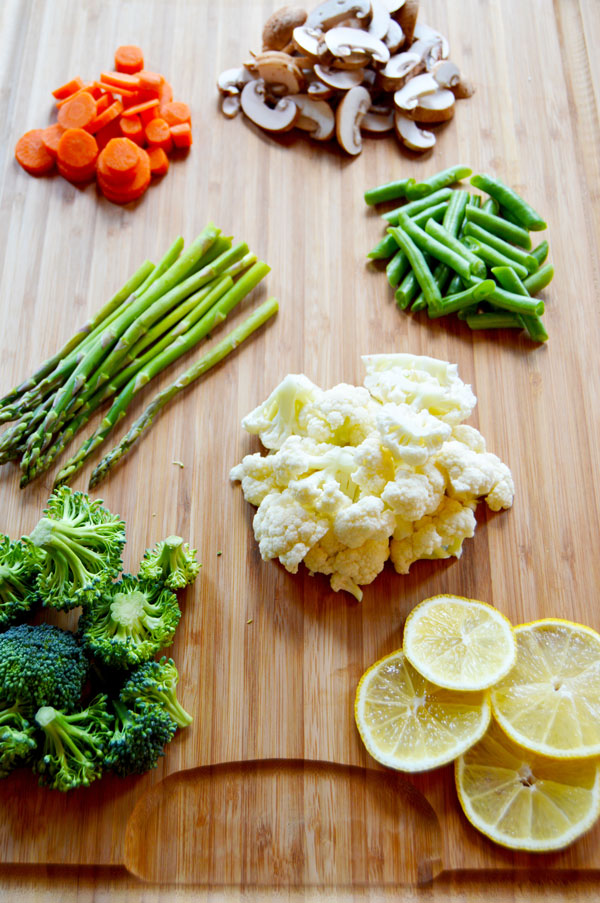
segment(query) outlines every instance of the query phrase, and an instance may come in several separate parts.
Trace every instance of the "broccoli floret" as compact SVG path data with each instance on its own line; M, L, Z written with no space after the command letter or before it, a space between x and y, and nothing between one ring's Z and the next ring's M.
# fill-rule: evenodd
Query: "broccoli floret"
M105 751L112 734L113 716L107 711L107 696L99 695L84 709L70 715L51 706L43 706L35 713L35 720L43 732L44 738L41 758L35 762L34 771L39 775L40 783L54 789L66 791L89 785L94 780L101 776Z
M0 637L0 696L11 702L18 701L29 703L35 708L53 704L59 708L74 709L80 700L88 668L88 662L84 651L71 632L47 623L36 625L22 624L8 628Z
M15 769L28 763L37 744L35 738L35 729L28 719L31 715L30 707L20 702L11 703L3 700L0 703L0 778L5 777Z
M100 597L90 601L80 618L78 628L82 643L92 655L111 667L130 668L149 660L162 648L170 645L181 615L176 596L159 582L139 579L130 575L123 575L121 581L105 587Z
M125 523L102 506L102 499L92 500L84 493L63 486L56 490L49 499L42 518L27 539L44 553L40 558L37 586L43 604L60 609L70 609L85 603L100 591L103 585L119 574L122 568L121 554L125 541Z
M23 615L31 610L37 598L35 587L36 570L34 560L30 553L27 545L18 541L11 541L8 536L0 535L0 630L19 620Z
M176 696L176 689L179 677L174 661L163 656L159 661L150 661L142 665L132 673L122 688L119 699L123 703L130 706L136 705L139 701L159 705L175 722L180 727L185 727L192 723L193 717L183 709Z
M172 739L177 729L177 725L166 711L159 705L138 701L132 709L119 702L113 701L116 718L116 729L109 743L104 762L105 767L121 777L143 773L155 767L160 757L164 755L164 748Z
M152 549L146 550L141 563L139 573L141 577L149 579L160 580L169 588L175 590L183 588L194 581L200 571L200 566L196 558L196 550L188 547L181 537L172 535L160 542Z

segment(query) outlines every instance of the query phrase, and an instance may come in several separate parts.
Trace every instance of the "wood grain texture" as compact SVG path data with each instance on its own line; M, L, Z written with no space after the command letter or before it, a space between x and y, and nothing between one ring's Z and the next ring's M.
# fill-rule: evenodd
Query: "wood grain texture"
M134 571L145 548L172 531L189 538L204 561L201 576L184 597L184 614L172 652L182 674L181 700L196 717L191 728L177 736L155 773L133 780L105 779L85 793L64 797L38 789L31 775L20 775L0 785L0 860L13 868L0 872L5 887L44 899L44 881L21 865L117 866L124 862L126 824L136 804L163 779L182 770L260 759L317 760L355 769L376 769L359 742L351 714L356 682L369 663L401 645L403 620L418 600L442 591L491 601L516 622L552 614L600 627L597 599L600 565L594 542L600 527L598 315L600 223L599 14L594 0L425 0L421 17L448 35L456 62L477 87L474 97L461 103L432 153L420 160L401 152L392 138L367 139L362 155L353 160L296 134L274 140L240 118L227 122L218 111L215 76L259 47L262 23L278 3L232 0L81 0L3 0L0 9L0 389L6 389L52 352L115 291L146 256L156 260L178 233L190 241L210 219L248 245L273 267L264 287L252 293L245 311L272 293L281 301L277 320L176 402L101 490L107 505L128 521L125 567ZM303 372L323 387L362 380L361 353L408 351L453 360L479 399L471 422L485 434L489 448L510 464L518 490L513 510L497 515L478 511L479 528L459 561L420 563L404 578L387 569L366 591L362 604L330 591L326 578L287 574L277 563L262 563L251 532L253 510L228 478L230 467L260 445L241 431L240 420L287 372ZM365 266L364 255L382 235L382 220L361 201L364 188L402 176L420 177L460 161L497 175L523 192L546 217L556 278L546 293L549 346L540 348L506 335L471 334L457 321L447 327L398 312L382 273ZM92 186L80 191L57 177L33 180L14 163L13 148L22 131L51 122L50 89L73 75L92 76L110 63L116 45L131 42L143 46L148 64L169 76L176 96L191 103L195 146L139 203L120 209L103 200ZM465 823L456 802L450 768L411 780L435 811L441 830L441 867L463 876L431 889L431 899L460 899L479 878L490 900L488 869L507 891L503 899L525 899L513 878L536 873L548 880L546 899L571 899L569 886L549 882L548 872L600 868L600 827L566 852L543 857L518 856L493 846ZM50 490L54 471L20 493L16 468L0 469L0 530L17 537L33 528ZM132 886L120 873L88 873L68 890L72 899L92 899L101 885L127 896ZM192 353L141 394L132 415L199 354ZM162 817L186 830L190 820L184 799ZM177 861L177 881L193 872L193 849ZM354 899L385 898L374 886L353 889ZM149 834L143 842L168 857L163 840ZM378 812L364 814L364 831L378 830ZM239 888L210 899L246 899L250 892ZM86 488L91 464L76 479L75 488Z

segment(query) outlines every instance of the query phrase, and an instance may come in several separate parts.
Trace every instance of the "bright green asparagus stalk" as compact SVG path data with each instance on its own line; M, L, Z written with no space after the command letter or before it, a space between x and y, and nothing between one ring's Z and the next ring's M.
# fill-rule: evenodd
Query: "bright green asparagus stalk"
M222 360L277 312L278 306L276 299L270 298L243 322L174 382L155 397L118 445L102 459L92 473L89 485L90 489L98 485L115 465L151 425L156 415L177 395Z
M149 273L147 277L137 290L137 295L140 296L175 263L184 247L184 237L178 236L154 269Z

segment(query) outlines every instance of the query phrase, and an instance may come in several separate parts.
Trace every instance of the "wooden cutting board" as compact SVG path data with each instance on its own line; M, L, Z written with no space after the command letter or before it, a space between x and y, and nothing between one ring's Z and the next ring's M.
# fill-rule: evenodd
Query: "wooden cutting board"
M352 706L357 680L370 663L401 645L403 621L417 601L445 591L492 602L515 622L556 615L600 627L597 599L600 575L596 541L600 528L598 313L600 214L598 91L600 72L593 50L600 39L600 7L592 0L426 0L421 17L449 37L453 58L477 88L473 98L462 102L431 153L420 159L402 152L392 137L368 140L356 160L295 133L277 141L239 118L229 122L219 113L215 77L259 48L263 21L277 4L180 0L5 0L0 6L0 313L0 390L6 390L52 353L147 257L156 260L179 233L190 243L209 219L248 244L273 270L232 323L270 294L280 300L279 317L225 364L179 398L101 490L107 505L128 522L125 568L134 571L145 548L173 531L191 540L204 564L200 577L183 598L184 613L172 652L182 674L180 700L196 717L191 728L178 734L155 772L135 780L104 779L87 790L64 796L39 789L28 773L0 784L0 861L10 864L122 865L147 881L226 886L346 886L365 898L374 887L424 882L443 870L465 873L585 870L600 868L600 825L563 853L533 857L496 848L467 824L456 803L451 767L410 779L381 770L366 754L354 728ZM403 578L388 567L365 592L362 603L330 591L326 578L289 574L275 562L262 562L252 535L253 510L227 476L231 467L260 444L242 432L239 421L289 372L303 372L322 387L362 381L361 353L419 352L456 362L479 399L472 421L513 472L517 489L514 509L494 516L480 506L478 530L459 561L420 562ZM383 234L382 221L361 200L364 189L398 177L422 177L457 162L494 173L519 190L546 216L556 278L545 294L550 342L543 348L506 333L471 334L460 322L438 323L397 310L383 274L365 265L365 254ZM14 163L12 150L20 133L51 122L51 89L76 74L91 78L109 65L117 44L136 42L144 48L148 66L168 74L176 97L191 103L195 146L140 202L121 209L56 177L31 179ZM0 469L0 530L16 537L31 530L51 490L53 472L20 492L16 467ZM140 395L118 437L156 391L199 355L193 353ZM73 483L85 490L91 465Z

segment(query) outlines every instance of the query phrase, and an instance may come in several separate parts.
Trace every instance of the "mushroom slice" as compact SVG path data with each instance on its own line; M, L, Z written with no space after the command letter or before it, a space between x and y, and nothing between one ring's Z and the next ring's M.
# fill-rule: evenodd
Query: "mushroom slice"
M381 71L382 86L386 91L398 90L405 82L408 78L417 74L425 66L419 54L410 51L406 51L392 56L386 65Z
M404 41L404 34L399 24L394 19L390 19L390 24L388 30L384 36L383 41L390 51L390 53L395 53L400 48Z
M471 97L475 91L475 87L469 82L461 79L458 84L451 87L452 90L456 99L465 99Z
M314 69L314 73L321 82L333 89L346 91L362 83L366 72L362 68L349 70L335 70L319 64L315 64Z
M253 122L266 130L274 132L282 132L291 129L299 115L299 109L290 98L283 98L272 108L266 104L265 89L264 83L260 78L246 83L241 95L241 105L244 112Z
M362 30L342 27L330 29L325 34L325 41L329 50L335 57L346 58L355 53L364 53L371 57L374 62L386 64L390 57L390 52L383 42Z
M409 119L404 115L396 111L394 118L394 126L397 137L403 144L413 150L420 151L425 151L433 147L436 141L435 135L431 132L420 129L415 122Z
M446 88L456 87L460 82L460 72L456 64L449 60L440 60L433 65L431 73L441 87Z
M312 10L306 21L306 25L310 28L319 28L325 31L336 26L341 21L354 16L359 19L365 19L371 12L371 5L370 0L325 0Z
M332 136L335 129L335 117L332 109L325 101L315 99L307 94L295 94L291 99L301 112L295 123L296 127L310 132L312 137L318 140L327 140Z
M367 30L369 34L378 39L383 40L387 33L389 28L391 19L390 14L381 0L371 0L371 19Z
M424 123L434 123L443 122L451 119L454 114L454 109L455 97L451 90L443 88L438 88L438 90L426 95L419 97L417 106L409 111L406 111L406 115L413 120Z
M299 93L304 87L304 78L301 70L296 64L293 57L278 51L268 51L255 56L255 63L258 75L267 85L274 85L283 86L288 93L292 94Z
M417 20L419 9L419 0L406 0L397 12L394 12L394 17L401 27L405 36L406 45L409 46L413 43L413 36L414 30Z
M234 94L228 94L224 95L221 104L221 109L224 115L228 118L234 118L239 113L241 106L241 100L239 92Z
M450 48L448 40L440 33L426 24L417 22L415 25L413 34L416 39L430 41L441 42L442 48L441 59L447 59L450 54Z
M224 71L218 76L217 84L219 91L225 94L237 94L252 77L251 73L243 66L238 68L232 68Z
M410 79L402 88L395 92L394 97L394 102L396 106L402 110L408 110L413 109L419 104L421 96L437 91L439 86L435 79L429 74L426 73Z
M381 0L381 1L390 14L398 12L404 4L406 0Z
M263 42L263 50L272 49L277 50L284 50L291 41L294 29L303 25L307 17L306 11L298 7L283 7L272 14L264 24L262 36Z
M312 59L319 59L326 50L323 33L318 30L310 28L305 24L294 29L293 34L293 43L300 52Z
M335 93L335 89L334 89L320 81L316 76L312 76L307 79L308 83L307 92L313 99L326 100L332 97Z
M394 128L394 114L391 110L385 113L374 112L372 108L363 117L360 124L361 131L379 134L387 132Z
M336 111L336 133L339 144L349 154L356 155L362 151L362 141L360 127L361 121L371 106L371 98L367 89L361 86L356 86L348 91L344 96Z

